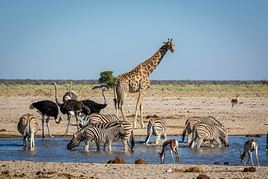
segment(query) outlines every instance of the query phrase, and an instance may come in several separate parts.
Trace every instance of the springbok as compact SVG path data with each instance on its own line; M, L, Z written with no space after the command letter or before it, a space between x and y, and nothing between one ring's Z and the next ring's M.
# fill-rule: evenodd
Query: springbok
M174 163L176 163L173 156L173 151L175 154L177 163L179 160L179 153L178 149L179 145L177 140L173 139L169 140L167 140L163 143L161 152L159 153L161 162L162 165L164 163L165 155L165 150L170 150L172 158Z
M252 157L252 153L255 149L256 158L258 166L259 166L258 153L258 146L257 142L253 139L249 139L244 145L244 151L242 154L240 151L240 154L241 164L245 165L245 161L247 166L249 162L249 159L251 159L251 164L254 165L253 159ZM248 156L247 162L246 162L245 158L246 160L246 155Z

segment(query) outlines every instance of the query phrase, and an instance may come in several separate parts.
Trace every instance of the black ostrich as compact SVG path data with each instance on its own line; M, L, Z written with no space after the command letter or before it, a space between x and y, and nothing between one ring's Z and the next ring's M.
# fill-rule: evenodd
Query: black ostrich
M70 99L64 102L65 103L60 103L57 96L58 96L56 83L53 83L53 84L55 87L55 97L56 103L60 108L60 110L62 114L66 114L67 116L68 123L67 126L64 136L67 134L69 129L71 116L75 116L76 120L77 130L79 130L78 119L77 115L80 113L85 113L83 114L89 115L90 113L90 109L82 103L82 102ZM62 120L60 116L60 121Z
M56 103L52 101L48 100L45 100L41 101L35 102L30 105L30 109L37 109L37 112L41 114L42 116L42 135L43 139L45 137L44 132L44 122L46 121L48 131L49 135L49 137L52 137L49 126L49 121L50 117L54 117L56 123L58 124L60 123L60 119L59 121L56 120L58 116L59 110L58 112L58 107Z
M100 86L95 86L91 89L97 89L101 88L102 90L102 95L104 99L104 103L102 104L100 104L92 100L86 99L88 100L82 100L81 102L85 105L90 109L90 114L95 113L101 113L99 112L107 106L106 99L104 94L104 90L105 92L108 88L108 86L106 85L98 85Z

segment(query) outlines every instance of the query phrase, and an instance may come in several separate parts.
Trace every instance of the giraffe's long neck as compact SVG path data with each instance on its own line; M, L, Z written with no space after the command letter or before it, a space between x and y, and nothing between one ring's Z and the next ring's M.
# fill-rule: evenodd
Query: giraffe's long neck
M168 49L167 48L164 44L154 55L144 62L142 64L147 70L148 74L151 74L156 68L159 64L166 53Z

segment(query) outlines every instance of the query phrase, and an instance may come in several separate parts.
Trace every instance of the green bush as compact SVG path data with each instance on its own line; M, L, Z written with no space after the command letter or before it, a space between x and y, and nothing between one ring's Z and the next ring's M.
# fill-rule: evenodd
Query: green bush
M98 81L101 83L105 84L110 88L114 87L114 84L116 79L113 75L113 71L104 71L100 73L100 77Z

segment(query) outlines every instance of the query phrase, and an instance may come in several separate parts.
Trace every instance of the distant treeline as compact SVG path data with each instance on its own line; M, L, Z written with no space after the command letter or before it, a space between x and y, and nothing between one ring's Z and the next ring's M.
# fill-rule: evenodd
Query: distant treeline
M186 85L187 84L199 85L206 84L215 84L213 85L222 84L263 84L268 85L268 80L225 80L219 81L221 80L151 80L151 84L165 85L170 84ZM23 79L0 79L0 84L29 84L34 85L51 84L54 82L56 82L58 84L64 84L69 83L72 81L73 84L97 84L99 83L98 80L41 80Z

